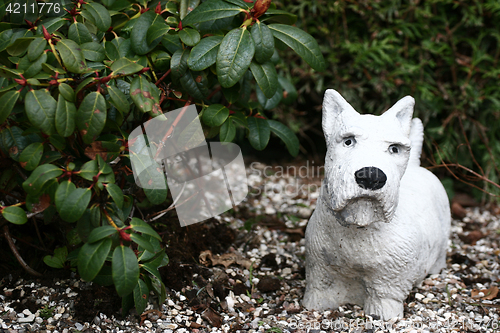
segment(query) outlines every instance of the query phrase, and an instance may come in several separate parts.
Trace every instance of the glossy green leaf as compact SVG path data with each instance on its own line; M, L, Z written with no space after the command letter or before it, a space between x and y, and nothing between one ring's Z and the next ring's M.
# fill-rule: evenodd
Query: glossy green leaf
M274 37L271 31L267 25L259 21L252 26L251 31L251 35L254 41L255 45L255 60L260 63L264 63L271 59L274 52L275 46L274 41Z
M43 261L49 266L55 268L63 268L65 263L68 256L68 252L66 246L60 248L56 248L54 251L54 255L52 256L48 255L43 258Z
M98 92L91 92L84 98L78 109L76 120L78 128L81 130L83 141L88 144L95 140L105 126L107 112L105 98Z
M220 104L213 104L204 110L202 117L203 122L207 125L211 127L215 126L219 126L223 124L225 122L229 115L229 109L228 109L224 106Z
M179 36L182 42L187 45L190 46L194 46L200 42L200 35L198 31L194 29L189 28L185 28L179 31Z
M224 87L230 87L237 83L246 72L254 55L255 49L253 40L246 28L244 27L231 30L223 39L218 50L216 67L219 83Z
M72 87L69 85L65 83L60 83L58 88L59 90L60 95L66 99L67 101L74 102L74 99L75 93Z
M281 101L283 103L289 105L293 103L297 98L298 97L298 93L295 87L290 81L285 78L281 76L278 76L278 80L280 85L283 89L283 97Z
M202 39L191 51L188 59L187 64L191 70L200 71L205 69L209 67L215 63L217 59L217 55L221 41L222 43L223 36L211 36Z
M58 134L54 134L49 137L49 141L56 149L60 150L64 150L66 146L66 141L63 137Z
M148 28L146 38L147 43L150 44L157 40L158 38L162 38L165 35L170 31L170 26L167 25L164 21L158 20L152 25Z
M168 193L169 192L165 189L144 189L144 192L149 201L153 204L156 205L162 204L166 200Z
M160 256L154 260L155 262L155 263L151 262L146 263L141 265L142 268L159 279L161 279L161 276L158 270L157 265L154 264L158 261L162 262L161 261L163 258ZM161 253L165 253L163 250Z
M236 133L236 127L231 119L229 117L222 125L220 129L219 137L221 142L232 142L235 137Z
M271 131L275 134L285 143L288 150L290 154L294 157L298 155L299 150L300 146L299 141L297 137L293 131L285 125L277 121L273 120L267 120Z
M99 172L103 174L109 174L113 173L113 169L111 168L110 164L105 161L104 160L99 154L98 156L97 154L96 159L98 162Z
M158 93L151 85L148 79L141 75L133 79L130 85L130 95L133 101L138 108L143 112L149 112L153 110L157 105Z
M111 24L111 17L109 12L104 6L99 3L95 2L90 2L83 5L84 10L88 12L93 19L93 22L100 31L105 32L110 28Z
M25 53L28 48L30 44L34 39L34 37L22 37L17 39L13 42L11 42L11 46L7 47L7 52L12 56L21 56Z
M109 286L113 285L112 275L112 271L111 266L103 266L96 277L94 278L92 282L98 284L102 286Z
M188 66L187 65L187 61L189 57L190 53L190 50L186 49L179 49L172 55L171 62L171 75L173 80L176 81L180 79L186 72Z
M121 245L116 247L113 253L112 262L112 275L116 290L119 296L124 297L132 292L139 279L139 268L136 256L133 251L133 250L126 246Z
M27 56L23 57L19 63L18 68L18 69L23 71L23 76L26 78L31 78L33 77L42 71L42 65L46 62L48 57L46 53L42 53L39 58L38 58L34 61L29 61L28 57Z
M23 72L23 71L12 69L6 67L2 65L0 65L0 76L6 78L19 78L20 74L24 73Z
M110 96L111 100L111 103L121 112L125 114L130 110L130 104L127 99L127 98L123 92L119 89L113 86L107 86L108 92Z
M97 162L96 160L93 160L86 162L82 167L79 172L78 175L84 179L88 180L92 180L94 176L97 176L98 171L99 173L99 169L97 166Z
M92 230L88 237L87 243L93 243L110 236L118 232L116 228L110 225L105 225L99 227Z
M26 223L27 221L27 217L25 212L22 208L14 206L8 206L10 207L6 207L2 210L2 214L5 219L11 223L20 225Z
M106 41L104 44L105 49L105 53L109 60L115 61L119 59L120 57L120 55L118 47L116 44L110 41Z
M112 242L111 238L105 238L100 241L93 243L86 243L82 246L78 255L78 271L82 279L88 281L92 281L97 275L101 269L106 259L111 248Z
M155 62L155 68L156 68L160 71L164 71L166 72L170 67L170 65L171 55L166 52L162 51L157 51L152 54L152 60L154 64Z
M43 20L43 25L47 30L48 32L52 34L66 24L67 20L61 17L56 17L47 20ZM42 35L43 31L43 29L37 29L37 35Z
M87 208L91 198L91 190L88 188L77 188L68 195L64 201L60 210L59 209L59 213L62 219L67 222L76 222L83 214Z
M319 72L325 71L326 64L317 42L313 37L297 27L281 24L271 24L269 27L275 37L291 48L314 69Z
M55 118L55 126L58 133L63 137L67 137L73 134L75 127L76 107L74 103L68 101L60 94L58 99Z
M95 81L95 78L91 76L85 79L79 84L75 90L75 94L77 94L83 89L89 85L91 83Z
M51 163L62 158L62 156L60 152L56 151L45 151L43 155L40 163L42 164Z
M43 89L38 90L31 90L26 94L25 103L25 108L28 118L33 125L49 135L55 133L55 116L57 105L57 103L47 90Z
M160 241L162 241L161 237L156 233L151 226L142 220L134 217L131 221L130 225L134 231L151 236L159 240Z
M259 87L256 88L256 92L257 98L259 102L265 110L270 110L274 108L279 104L283 97L283 91L281 87L282 86L278 86L275 93L271 98L267 98L264 94L260 89Z
M79 45L73 41L69 39L63 39L58 41L56 45L57 50L60 55L64 65L68 71L75 73L82 73L86 70L87 66L84 57L83 53Z
M122 296L121 309L121 314L123 318L127 317L128 316L131 309L135 307L134 302L133 293L131 293L127 295L123 297Z
M160 253L162 249L159 240L148 235L144 234L142 234L143 238L147 239L149 243L153 246L155 252L151 252L139 246L137 249L143 253L140 253L139 259L141 262L145 262L154 261L157 257L161 255L161 253Z
M105 187L111 197L120 210L123 206L123 203L124 199L122 190L118 185L114 184L107 184Z
M26 192L35 196L39 194L46 183L52 179L56 178L62 174L63 170L56 166L51 164L44 164L37 167L31 174L23 183L23 187Z
M205 2L204 2L193 10L187 16L182 19L182 24L184 26L210 21L224 18L233 17L240 13L242 9L235 5L225 2L221 0L210 0Z
M7 119L14 107L20 95L20 91L16 90L12 91L9 91L4 94L0 97L0 124L1 124Z
M80 45L86 43L92 42L93 40L91 34L85 24L78 22L73 22L75 23L71 24L68 30L68 38Z
M180 41L178 34L167 34L165 35L164 35L161 42L164 47L172 54L176 52L177 50L182 49L182 45Z
M130 233L131 240L139 245L143 248L151 252L154 252L154 249L151 243L149 243L147 239L136 233L132 233L131 235Z
M10 44L13 36L13 30L11 29L7 29L0 32L0 52L4 51Z
M293 25L296 23L297 19L297 15L295 15L291 13L284 10L269 8L266 12L264 16L260 18L261 22L266 22L266 23L270 22L275 23L281 23L289 25Z
M181 0L180 3L179 13L180 19L182 19L188 14L192 11L199 5L200 1L201 0Z
M163 305L163 303L166 299L166 289L164 284L161 279L159 279L155 276L153 275L151 278L152 286L154 291L158 297L158 302L161 302Z
M11 127L7 127L1 130L1 141L2 147L4 151L8 151L9 156L16 162L19 160L19 156L23 149L29 145L32 141L28 137L23 135L23 131L17 126L13 126Z
M185 74L180 78L180 82L182 86L187 92L190 96L196 99L201 100L207 97L209 93L208 86L208 80L205 73L201 72L192 72L191 70L187 70Z
M105 51L104 47L100 44L96 42L88 42L90 43L85 43L80 46L83 54L84 58L90 61L96 62L100 62L104 60L105 58Z
M139 279L133 291L134 302L136 310L138 314L142 314L144 311L147 305L149 297L149 289L146 284L143 280Z
M138 63L127 58L124 57L117 60L111 65L112 75L129 75L138 72L144 68L144 67L139 64Z
M57 190L55 194L55 204L58 211L62 209L64 202L69 195L75 190L76 190L76 185L69 180L65 180L67 181L62 181L58 186Z
M258 118L254 117L248 117L247 121L249 129L249 134L248 139L253 148L257 150L263 150L267 145L269 141L270 135L270 127L267 119Z
M136 54L141 55L147 54L149 52L161 42L162 38L160 37L154 40L150 43L148 43L147 38L148 29L153 26L155 26L156 22L160 22L164 19L151 10L142 14L136 21L133 29L130 36L131 40L131 44L132 48Z
M30 44L27 51L28 51L27 55L29 60L32 61L36 60L44 51L47 47L47 41L43 38L35 38Z
M23 150L19 157L19 162L25 169L30 171L35 169L38 165L41 159L43 152L43 144L39 142L32 143Z
M262 64L255 62L250 63L250 69L259 87L266 97L269 98L273 97L276 92L278 85L278 76L275 67L271 62L267 62Z

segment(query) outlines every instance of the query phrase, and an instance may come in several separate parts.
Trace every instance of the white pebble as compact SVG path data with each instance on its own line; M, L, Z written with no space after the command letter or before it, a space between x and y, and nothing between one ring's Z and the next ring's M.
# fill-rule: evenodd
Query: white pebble
M423 294L417 293L416 292L415 297L416 299L420 301L422 301L425 297Z

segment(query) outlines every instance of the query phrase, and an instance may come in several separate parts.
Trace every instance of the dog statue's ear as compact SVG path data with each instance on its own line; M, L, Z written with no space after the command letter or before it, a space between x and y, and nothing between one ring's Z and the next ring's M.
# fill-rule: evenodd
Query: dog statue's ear
M322 126L325 137L327 141L329 141L329 137L334 130L334 124L339 115L343 113L343 116L350 114L353 115L360 115L354 109L337 91L332 89L329 89L325 91L323 103L322 108Z
M392 117L396 118L400 123L404 134L409 137L411 127L411 123L413 115L415 101L413 97L407 96L401 99L388 110L384 112L382 116L387 118Z

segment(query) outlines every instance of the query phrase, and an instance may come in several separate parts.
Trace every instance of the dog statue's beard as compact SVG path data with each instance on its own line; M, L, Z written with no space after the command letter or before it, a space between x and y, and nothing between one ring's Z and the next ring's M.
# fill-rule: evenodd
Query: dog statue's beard
M385 188L375 191L364 190L355 184L352 186L335 186L329 185L325 177L324 185L327 193L327 199L325 203L328 208L340 224L346 227L352 225L360 227L365 227L376 222L383 222L387 223L392 220L394 214L398 203L398 189L390 189L390 184L386 184Z

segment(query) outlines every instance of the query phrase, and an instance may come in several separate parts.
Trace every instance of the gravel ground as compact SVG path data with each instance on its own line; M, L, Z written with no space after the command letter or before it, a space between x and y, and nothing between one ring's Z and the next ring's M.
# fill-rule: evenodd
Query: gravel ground
M361 306L349 305L323 312L306 311L300 305L305 285L303 232L318 195L319 178L308 169L306 177L294 177L300 175L297 169L286 175L279 169L269 169L275 176L264 175L264 165L254 163L248 171L252 192L236 212L219 217L216 223L226 223L237 232L240 241L226 253L201 252L199 262L208 266L209 274L204 285L194 283L179 290L169 290L167 301L160 305L151 302L143 315L132 313L123 320L115 310L115 315L99 313L89 322L78 321L74 303L79 294L91 289L92 285L77 278L55 279L50 287L37 280L13 280L11 274L1 280L2 291L0 298L0 332L236 332L494 332L498 330L500 301L498 293L499 269L498 258L500 251L498 240L500 229L500 215L497 208L488 210L477 207L462 208L468 204L464 200L455 202L452 209L458 219L453 219L448 254L447 267L439 274L428 276L419 287L415 287L405 303L405 317L384 322L363 312ZM216 291L220 281L229 287L220 292ZM246 212L251 212L254 219L245 218ZM94 302L106 302L97 295Z

